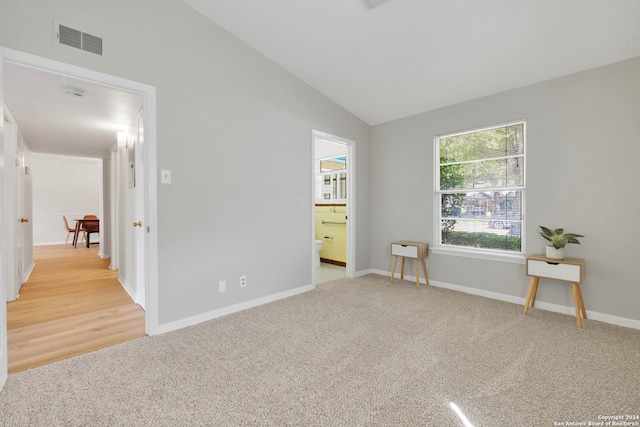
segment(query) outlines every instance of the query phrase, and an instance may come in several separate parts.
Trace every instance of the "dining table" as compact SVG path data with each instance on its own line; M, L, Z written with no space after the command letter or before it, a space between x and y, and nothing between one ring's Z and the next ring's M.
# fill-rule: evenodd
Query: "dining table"
M75 249L77 246L78 236L79 234L83 224L87 223L99 225L99 219L93 219L82 218L78 219L73 219L76 221L75 232L73 240L73 245ZM88 249L90 246L89 239L89 235L87 235L86 241L86 245Z

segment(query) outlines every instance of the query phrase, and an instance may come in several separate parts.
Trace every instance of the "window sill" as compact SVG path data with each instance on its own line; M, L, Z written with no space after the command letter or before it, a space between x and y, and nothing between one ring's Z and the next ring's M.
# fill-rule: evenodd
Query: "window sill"
M486 260L519 264L525 264L526 258L525 254L517 253L510 254L508 253L482 251L471 248L439 246L430 248L432 253L442 255L454 256Z

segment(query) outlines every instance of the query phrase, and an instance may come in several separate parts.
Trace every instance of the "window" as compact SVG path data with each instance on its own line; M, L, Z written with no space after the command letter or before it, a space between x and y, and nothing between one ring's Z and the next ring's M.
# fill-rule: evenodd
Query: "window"
M435 164L436 247L454 248L473 252L523 254L523 210L525 195L525 121L512 123L460 133L435 137Z

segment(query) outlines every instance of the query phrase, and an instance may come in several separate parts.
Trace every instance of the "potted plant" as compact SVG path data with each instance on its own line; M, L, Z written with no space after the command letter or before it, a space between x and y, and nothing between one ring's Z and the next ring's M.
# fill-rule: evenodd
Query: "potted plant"
M546 248L546 257L554 259L564 259L564 249L567 244L580 244L578 237L585 237L581 235L573 233L564 233L564 229L560 228L554 230L540 225L541 231L538 233L550 243Z

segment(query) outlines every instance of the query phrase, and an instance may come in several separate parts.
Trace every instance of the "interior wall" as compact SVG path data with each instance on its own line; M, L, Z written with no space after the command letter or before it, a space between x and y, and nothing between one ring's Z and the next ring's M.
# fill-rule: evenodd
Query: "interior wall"
M585 235L581 245L568 245L566 256L586 259L586 276L582 287L586 310L611 316L640 321L637 303L640 299L635 267L640 237L637 216L640 206L635 183L640 182L640 169L636 166L640 155L640 119L640 57L626 61L428 112L374 127L372 133L372 200L372 268L390 272L392 261L388 245L395 240L414 240L434 242L433 157L434 136L522 119L527 119L526 162L527 195L526 212L526 254L544 253L545 241L537 233L541 225ZM524 265L430 253L429 258L429 280L525 299L528 286ZM538 292L538 301L573 307L571 287L542 280Z
M37 153L32 153L33 213L33 239L34 245L60 244L65 242L67 233L64 229L62 215L66 216L70 227L75 227L74 219L89 214L100 216L101 179L102 175L101 159L95 159ZM94 234L91 239L98 239Z
M369 126L178 0L152 1L71 2L67 0L37 0L26 3L1 0L0 45L154 86L157 90L157 168L172 170L173 183L158 185L158 270L159 324L163 325L312 284L311 247L312 190L311 175L311 136L312 128L356 141L357 162L357 190L356 271L370 269L369 175L370 171ZM55 46L52 31L54 20L103 38L104 56L100 58ZM227 280L227 292L218 294L218 280ZM247 287L239 288L239 276L247 275Z

